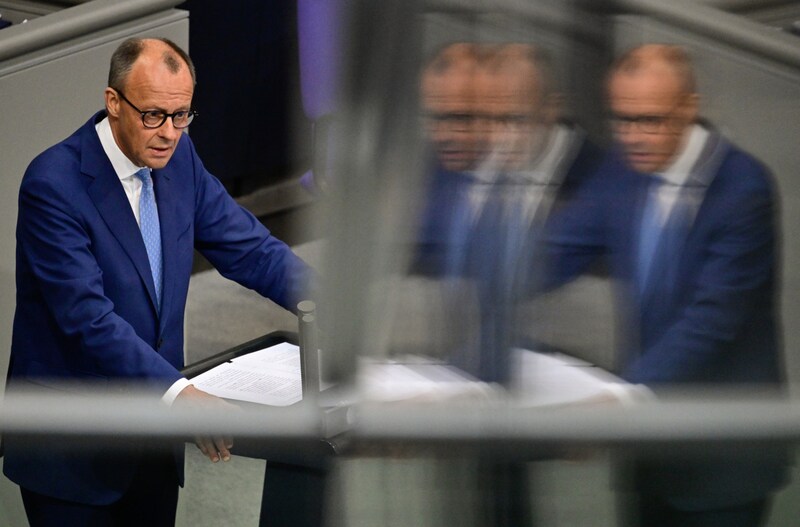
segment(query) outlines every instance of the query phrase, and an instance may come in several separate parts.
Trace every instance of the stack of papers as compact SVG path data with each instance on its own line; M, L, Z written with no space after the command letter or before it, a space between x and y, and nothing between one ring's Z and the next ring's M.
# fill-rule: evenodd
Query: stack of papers
M545 407L567 405L596 400L603 397L617 397L627 383L603 369L568 355L557 353L539 353L521 349L515 349L514 354L515 373L512 382L512 391L522 404Z
M488 384L477 380L455 367L418 358L413 357L401 362L366 362L361 365L358 377L360 394L366 402L395 402L399 401L414 402L459 401L477 399L487 399L493 396L494 388Z
M302 398L300 358L298 346L286 342L274 346L246 354L219 365L193 378L192 382L197 388L222 398L244 401L274 406L286 406L299 402Z
M423 402L460 401L491 398L502 391L495 386L479 381L453 366L417 357L411 357L402 361L383 362L365 361L360 364L357 378L361 400L369 402L397 402L404 401ZM235 358L195 377L192 381L197 388L223 398L276 406L286 406L299 402L302 398L300 358L298 345L282 343ZM561 354L546 354L518 349L514 351L514 365L511 392L524 406L549 407L580 403L604 397L615 397L628 385L606 371L573 357Z

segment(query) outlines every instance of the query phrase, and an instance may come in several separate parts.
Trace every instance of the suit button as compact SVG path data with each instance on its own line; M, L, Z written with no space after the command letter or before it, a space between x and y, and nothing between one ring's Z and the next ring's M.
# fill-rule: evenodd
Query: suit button
M156 349L159 350L161 347L163 343L163 338L159 338L156 345Z

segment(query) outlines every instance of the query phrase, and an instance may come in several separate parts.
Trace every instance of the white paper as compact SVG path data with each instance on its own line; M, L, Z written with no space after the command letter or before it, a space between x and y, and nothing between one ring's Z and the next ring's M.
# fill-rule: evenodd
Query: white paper
M574 357L561 354L547 354L519 349L513 351L511 393L521 404L532 407L551 407L586 402L603 396L616 397L628 384L606 371ZM362 364L359 374L361 394L367 401L381 402L404 401L456 401L491 398L502 391L497 386L479 381L455 367L421 359L417 357L407 362L368 363Z
M199 389L223 398L276 406L287 406L302 400L302 388L299 347L288 343L281 343L276 345L235 358L193 378L192 383Z
M232 359L196 377L192 381L198 388L220 397L275 406L287 406L302 400L300 354L298 346L286 342ZM358 377L361 396L368 401L379 402L402 401L449 401L490 398L496 394L496 387L479 381L452 366L413 356L407 361L378 363L367 361L360 363ZM603 395L615 395L626 383L608 372L568 355L538 353L520 349L514 351L512 391L524 405L547 407L579 403Z
M412 363L398 362L376 363L366 362L362 364L359 373L359 382L361 389L361 394L367 401L380 402L405 401L432 402L449 400L484 399L492 396L492 388L486 383L478 381L455 367L439 363L416 361Z
M554 406L579 403L601 396L614 396L617 392L609 385L624 386L625 382L608 372L571 356L560 354L545 354L517 348L514 355L515 373L513 384L514 390L523 403L532 406Z

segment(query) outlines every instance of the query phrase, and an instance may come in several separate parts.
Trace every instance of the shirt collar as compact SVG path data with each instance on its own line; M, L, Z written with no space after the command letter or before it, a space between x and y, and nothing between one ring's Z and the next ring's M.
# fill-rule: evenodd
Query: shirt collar
M123 153L114 139L109 120L107 116L94 126L96 130L103 149L111 163L117 176L121 179L125 179L135 174L139 169L145 167L139 167L128 158Z
M567 126L559 124L554 127L550 135L549 144L536 166L531 169L532 174L530 178L542 184L547 184L558 183L558 181L553 181L560 175L560 169L563 165L564 159L568 152L568 148L570 144L571 132Z
M498 170L496 156L492 156L473 173L473 177L478 181L484 183L494 183L503 175L519 182L534 182L545 185L559 182L554 181L570 145L571 131L567 125L557 124L548 132L542 151L532 165L523 169L515 171L511 174Z
M685 184L690 175L693 168L699 159L709 135L708 130L698 124L693 124L684 134L684 143L681 151L675 159L673 163L663 171L657 174L669 183L679 186Z

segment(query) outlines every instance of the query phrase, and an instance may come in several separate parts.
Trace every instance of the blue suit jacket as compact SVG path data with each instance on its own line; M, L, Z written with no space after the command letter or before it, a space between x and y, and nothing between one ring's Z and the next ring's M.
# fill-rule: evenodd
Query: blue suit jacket
M649 385L736 384L777 387L783 380L777 333L776 298L776 270L778 259L775 188L766 167L713 132L687 184L702 195L691 226L670 250L677 256L672 262L655 261L651 273L655 274L643 291L636 285L641 219L648 192L648 178L627 169L617 157L580 189L575 199L551 219L547 236L548 251L552 259L550 285L558 284L582 272L597 257L605 254L612 274L619 282L622 308L628 311L628 342L622 347L622 376L631 382ZM667 463L642 472L642 488L667 497L680 507L691 508L741 502L761 496L784 481L783 456L749 462L726 459L707 463Z
M227 194L220 182L204 169L188 135L183 135L167 167L152 171L160 219L163 254L163 299L160 317L156 311L153 281L142 237L123 188L101 146L94 124L105 116L100 111L70 137L41 154L30 165L21 183L17 232L17 303L13 330L9 386L32 384L46 387L56 381L134 381L161 394L182 375L184 311L195 247L225 276L261 293L287 309L293 309L305 288L309 274L307 266ZM53 451L28 452L12 438L7 438L4 472L10 479L35 492L77 502L100 504L115 501L127 488L137 464L136 456L69 455Z
M517 303L526 299L539 282L542 272L541 259L535 246L540 240L545 208L540 208L519 240L509 243L504 234L509 226L501 206L488 200L479 218L473 218L470 192L475 185L487 185L466 174L440 170L434 176L429 189L428 206L423 217L414 271L426 275L468 277L476 282L480 303L480 340L473 346L452 350L449 360L455 365L485 381L505 383L510 379L509 349L514 346L541 348L537 343L530 342L515 325ZM556 177L561 177L550 210L556 210L568 203L583 181L591 178L593 173L604 165L606 152L583 138L579 130L573 137L572 156L568 156ZM499 198L503 194L502 183L490 190Z
M474 275L477 271L469 260L486 248L474 246L482 242L476 238L475 220L472 216L469 192L477 183L469 174L448 171L440 168L433 174L427 192L427 203L422 215L417 250L414 263L414 271L423 274L438 276L445 275ZM565 170L552 209L556 210L567 203L583 182L590 179L592 175L604 165L606 153L589 141L581 140L575 155ZM535 243L538 239L542 221L535 221L532 227L538 231L531 234L530 242Z

